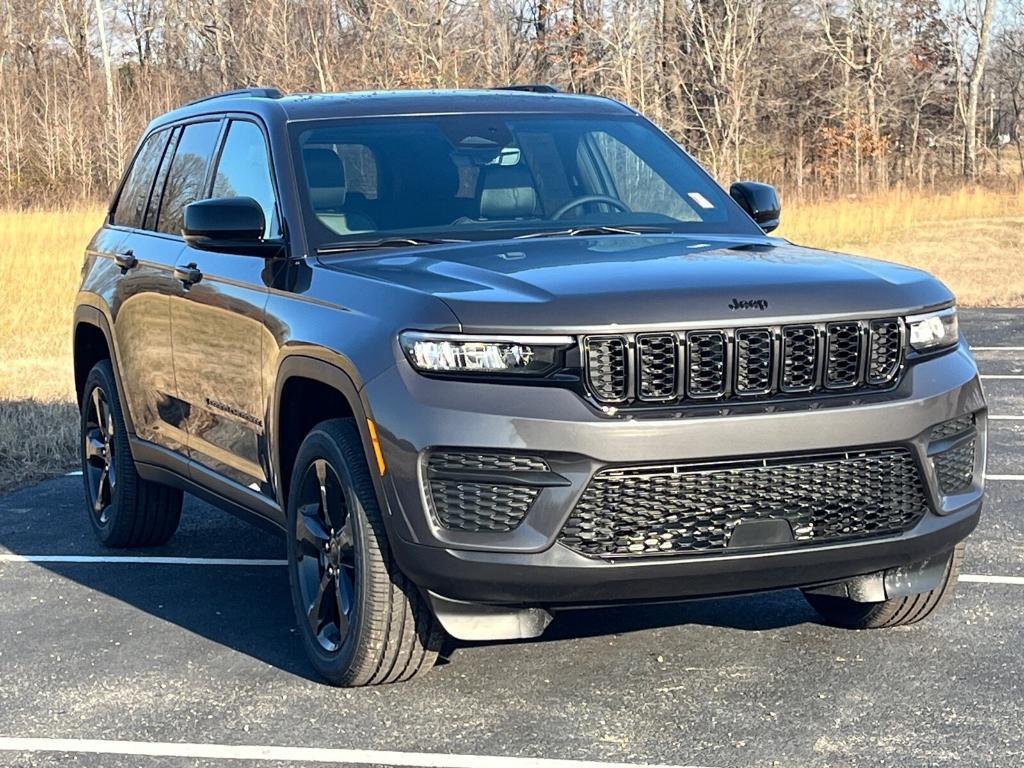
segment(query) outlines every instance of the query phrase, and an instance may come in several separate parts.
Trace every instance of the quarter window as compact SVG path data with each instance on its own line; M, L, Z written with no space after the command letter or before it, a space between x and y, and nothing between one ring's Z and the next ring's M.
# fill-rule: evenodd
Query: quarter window
M180 235L183 227L184 208L192 202L205 197L205 187L209 165L215 148L220 129L220 121L186 124L179 141L166 181L157 226L158 231Z
M218 163L212 197L249 197L255 199L263 209L265 220L264 237L270 237L278 231L276 211L276 199L269 164L269 157L263 133L257 125L249 121L232 121Z
M171 137L160 164L159 169L156 174L156 178L146 211L141 226L144 230L153 230L158 216L161 195L164 189L169 169L173 158L177 140L180 136L180 128L174 128L171 132Z
M137 155L124 184L112 217L113 224L130 227L140 227L153 184L154 177L161 160L168 137L169 131L160 131L147 138Z

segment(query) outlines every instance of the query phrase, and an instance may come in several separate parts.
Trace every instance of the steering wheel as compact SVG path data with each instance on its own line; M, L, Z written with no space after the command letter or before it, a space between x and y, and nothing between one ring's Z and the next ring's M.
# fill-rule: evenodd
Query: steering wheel
M568 212L582 205L590 203L602 203L610 205L619 210L627 213L631 212L631 208L619 199L603 195L585 195L574 199L559 207L556 211L552 213L550 218L553 220L559 220Z

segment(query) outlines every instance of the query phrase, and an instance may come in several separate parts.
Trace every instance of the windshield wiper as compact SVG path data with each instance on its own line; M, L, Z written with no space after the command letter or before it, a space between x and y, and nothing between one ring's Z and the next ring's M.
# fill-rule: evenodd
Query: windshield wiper
M440 238L402 237L386 237L369 240L362 240L331 243L320 246L317 250L318 254L331 254L382 248L396 248L453 243L464 243L469 241L462 239Z
M549 237L601 235L606 234L626 234L637 235L653 233L671 233L671 229L667 227L640 225L636 226L628 225L621 226L601 225L583 225L560 230L541 231L520 235L513 239L523 239Z

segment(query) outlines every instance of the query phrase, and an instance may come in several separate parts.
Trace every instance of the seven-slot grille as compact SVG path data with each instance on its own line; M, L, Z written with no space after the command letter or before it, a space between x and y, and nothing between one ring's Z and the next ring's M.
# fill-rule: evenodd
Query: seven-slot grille
M745 399L771 397L775 395L888 387L895 384L902 365L905 345L903 323L898 317L872 320L659 333L586 336L583 341L583 357L587 389L598 402L612 404L663 404L691 400Z

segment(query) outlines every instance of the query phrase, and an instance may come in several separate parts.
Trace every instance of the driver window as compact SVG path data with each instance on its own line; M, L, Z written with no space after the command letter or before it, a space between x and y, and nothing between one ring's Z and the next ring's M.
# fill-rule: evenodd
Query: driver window
M609 194L615 195L634 211L658 211L681 221L701 221L700 217L670 185L642 159L624 144L606 132L594 132L589 135L592 140L592 145L599 154L604 166L614 185L614 190L609 190Z
M275 237L278 233L276 198L269 163L268 149L262 131L254 122L235 120L230 123L227 136L218 162L213 191L213 197L230 197L247 196L256 200L264 212L265 226L264 237Z

